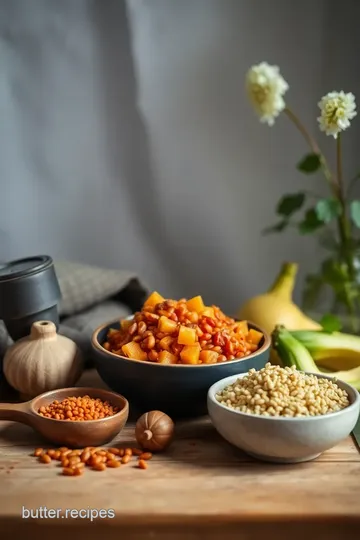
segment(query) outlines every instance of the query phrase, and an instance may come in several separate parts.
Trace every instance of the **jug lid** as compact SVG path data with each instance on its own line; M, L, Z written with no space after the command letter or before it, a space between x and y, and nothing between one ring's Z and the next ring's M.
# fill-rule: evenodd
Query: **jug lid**
M34 274L44 270L53 264L53 261L51 257L46 255L38 255L40 256L35 256L16 260L1 264L0 265L0 282L9 280L16 279Z

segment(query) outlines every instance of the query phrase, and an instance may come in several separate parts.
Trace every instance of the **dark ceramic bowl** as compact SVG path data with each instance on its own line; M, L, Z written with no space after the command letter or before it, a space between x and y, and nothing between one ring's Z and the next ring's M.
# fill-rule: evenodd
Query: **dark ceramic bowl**
M233 360L219 364L199 365L165 365L144 361L130 359L110 352L102 347L110 328L119 329L119 320L104 324L96 329L92 337L92 345L94 364L101 378L112 390L125 396L132 407L140 413L152 410L160 410L174 417L180 418L193 417L207 414L207 391L216 382L226 377L246 372L251 368L260 369L265 366L269 358L271 341L268 335L260 328L254 324L248 323L249 327L261 331L264 335L258 350L244 359Z

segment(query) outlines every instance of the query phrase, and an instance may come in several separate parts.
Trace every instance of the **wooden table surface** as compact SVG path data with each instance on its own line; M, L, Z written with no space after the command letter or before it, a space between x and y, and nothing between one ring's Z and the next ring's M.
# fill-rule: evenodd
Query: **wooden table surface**
M31 454L36 446L44 446L44 442L30 427L10 422L0 422L0 537L17 539L24 535L39 534L52 540L64 539L65 535L86 535L87 540L98 539L100 535L106 535L106 540L118 539L185 540L212 539L262 540L272 538L279 540L318 539L334 540L360 537L360 453L353 440L349 438L314 461L297 465L275 465L256 462L228 444L217 434L208 419L177 423L177 434L173 444L167 452L152 459L147 470L140 470L130 463L119 468L100 472L86 470L83 476L74 478L61 476L56 461L49 465L40 464ZM38 509L45 506L49 509L75 509L114 510L115 518L75 519L69 517L34 519L22 518L22 509ZM126 428L111 445L134 446L134 422L129 422ZM79 381L82 386L104 386L94 372L89 371ZM2 401L10 399L3 394Z

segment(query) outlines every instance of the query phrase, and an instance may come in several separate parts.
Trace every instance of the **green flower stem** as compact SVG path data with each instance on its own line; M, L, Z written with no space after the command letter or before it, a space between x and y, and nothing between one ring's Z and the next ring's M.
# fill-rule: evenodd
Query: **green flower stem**
M287 107L284 111L297 128L304 138L313 152L320 156L321 165L324 175L329 184L334 196L339 200L342 210L341 214L337 220L338 231L340 243L343 248L350 279L354 279L354 270L353 261L351 255L351 230L348 223L346 201L342 171L341 137L339 133L337 143L337 179L335 180L327 164L326 160L315 139L309 133L297 116ZM356 333L357 327L355 305L347 286L344 286L345 301L350 317L352 329Z
M347 265L350 280L354 280L355 271L351 254L351 231L347 214L347 210L345 192L342 170L342 154L341 135L339 132L337 139L337 187L337 196L342 208L342 212L338 219L338 227L342 245L344 249L344 253ZM353 299L346 289L346 300L349 311L352 328L355 332L357 329L356 319L355 317L356 313Z
M342 154L341 139L341 135L339 132L337 139L337 197L340 203L342 208L342 212L338 219L338 223L339 233L341 237L341 241L346 253L349 253L351 246L351 230L347 214L347 209L345 191L342 172ZM354 272L353 263L350 256L351 265L349 261L349 271L352 279L353 278Z
M337 138L336 150L337 158L337 176L336 195L341 205L342 210L341 215L338 219L338 226L341 242L346 252L349 243L348 240L348 229L346 221L346 208L343 185L342 166L341 138L341 134L339 134Z
M316 141L309 133L297 116L293 112L292 110L286 107L284 111L300 132L310 147L314 154L319 155L323 172L325 177L331 186L333 191L336 192L337 190L336 184L333 179L333 176L328 166L325 158L318 145Z
M341 145L340 134L338 138L337 152L338 158L337 162L338 166L337 170L338 182L334 180L325 158L320 149L316 141L309 133L297 116L287 106L284 111L292 122L293 122L305 139L314 153L320 156L322 168L325 177L329 183L335 196L339 201L342 207L343 211L342 213L345 217L342 221L338 219L338 226L340 241L344 248L346 249L349 243L348 240L349 236L348 223L346 217L346 207L343 187L342 172Z
M342 228L346 243L348 243L351 236L351 232L349 222L347 215L347 211L345 191L342 172L342 156L341 139L341 135L339 132L337 139L337 182L338 198L341 204L343 212L342 213Z
M308 132L304 126L295 114L287 106L284 111L293 123L294 123L305 139L314 153L317 154L321 154L321 153L316 141L313 138Z

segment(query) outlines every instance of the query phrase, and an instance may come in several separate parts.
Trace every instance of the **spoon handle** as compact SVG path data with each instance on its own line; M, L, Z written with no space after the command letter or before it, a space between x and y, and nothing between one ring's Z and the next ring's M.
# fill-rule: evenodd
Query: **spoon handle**
M24 403L0 403L0 420L8 420L23 423L32 426L33 422L32 423L33 415L31 414L30 405L29 407L30 402L26 402Z

